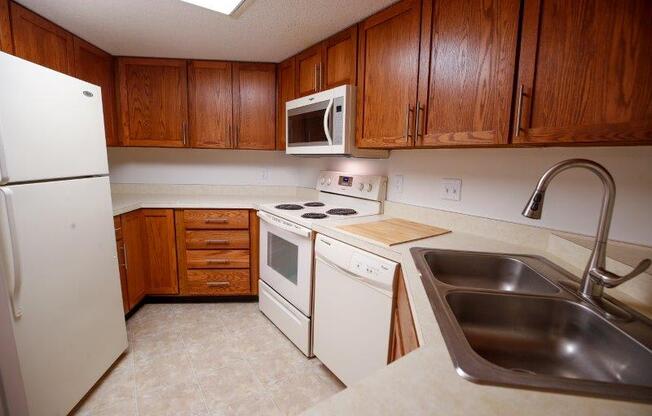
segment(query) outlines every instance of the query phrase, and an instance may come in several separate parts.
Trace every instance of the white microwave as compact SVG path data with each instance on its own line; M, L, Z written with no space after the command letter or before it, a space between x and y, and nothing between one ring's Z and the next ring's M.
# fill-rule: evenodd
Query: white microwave
M357 149L355 145L355 113L356 109L355 86L349 85L345 85L286 102L285 114L286 120L286 153L294 155L343 155L365 157L388 157L388 152L384 150L366 149Z

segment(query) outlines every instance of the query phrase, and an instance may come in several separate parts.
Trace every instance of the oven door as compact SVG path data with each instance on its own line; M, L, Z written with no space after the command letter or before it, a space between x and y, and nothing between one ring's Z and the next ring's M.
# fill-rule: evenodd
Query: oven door
M258 212L260 219L260 278L274 290L308 317L310 316L310 306L312 274L312 255L313 243L311 237L311 230L286 221L265 212Z

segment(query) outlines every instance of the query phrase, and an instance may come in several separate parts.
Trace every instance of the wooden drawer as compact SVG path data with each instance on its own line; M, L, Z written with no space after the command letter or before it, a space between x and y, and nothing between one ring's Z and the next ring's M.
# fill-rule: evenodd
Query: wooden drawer
M249 214L248 210L183 210L183 219L186 229L248 229L249 223Z
M187 249L249 249L249 230L196 230L185 232L186 238L185 240Z
M186 250L186 263L188 269L228 269L249 268L250 258L248 250Z
M114 224L115 236L116 240L122 240L123 236L122 233L121 218L120 216L116 216L113 218Z
M237 269L233 270L188 270L186 280L182 286L182 294L213 295L245 295L250 293L250 278L248 270Z

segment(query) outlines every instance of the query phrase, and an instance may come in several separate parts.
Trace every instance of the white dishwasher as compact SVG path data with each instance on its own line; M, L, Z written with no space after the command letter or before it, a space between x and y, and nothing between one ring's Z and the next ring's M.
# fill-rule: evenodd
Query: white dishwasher
M330 369L346 386L350 385L379 369L387 365L392 311L394 281L397 269L397 263L359 249L325 236L318 234L315 244L315 275L314 298L314 353L326 367Z

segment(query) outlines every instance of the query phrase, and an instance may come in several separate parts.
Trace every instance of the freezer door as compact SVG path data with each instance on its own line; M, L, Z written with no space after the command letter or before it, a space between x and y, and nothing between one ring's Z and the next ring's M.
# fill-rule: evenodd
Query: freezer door
M10 55L0 52L0 184L108 174L101 94L99 87Z
M0 313L10 315L25 393L31 415L65 415L78 402L127 347L127 342L113 227L109 181L107 177L92 178L6 186L0 187L0 264L3 268L1 272L7 295L0 300Z

